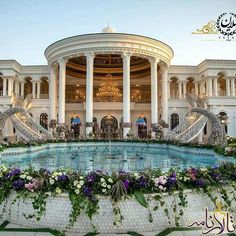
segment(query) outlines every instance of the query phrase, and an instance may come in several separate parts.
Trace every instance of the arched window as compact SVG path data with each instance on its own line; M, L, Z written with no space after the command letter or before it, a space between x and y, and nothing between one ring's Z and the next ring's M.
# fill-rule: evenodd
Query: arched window
M171 123L170 121L171 125L171 130L175 128L175 127L179 125L179 115L175 113L174 112L171 116Z
M77 138L79 137L80 133L81 120L79 116L75 114L71 119L71 130L75 131L74 132L74 137Z
M143 116L139 116L137 120L136 121L136 125L138 128L138 134L139 138L147 138L147 118Z
M218 115L219 118L222 125L224 125L225 129L225 130L226 135L228 130L227 127L228 117L226 113L224 112L220 112Z
M25 97L30 94L32 94L32 87L31 78L30 77L26 77L25 79L26 83L24 85L24 97Z
M48 115L46 113L42 113L40 116L40 124L43 128L48 129Z

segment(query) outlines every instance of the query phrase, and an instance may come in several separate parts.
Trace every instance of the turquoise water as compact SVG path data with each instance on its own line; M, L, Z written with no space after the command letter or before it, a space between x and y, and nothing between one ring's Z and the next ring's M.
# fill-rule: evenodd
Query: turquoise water
M170 168L187 168L191 166L194 167L217 166L223 161L228 161L235 162L235 159L222 157L211 151L207 154L194 154L180 148L176 150L165 148L135 147L127 147L121 144L121 145L113 147L109 152L109 147L104 145L93 147L79 146L75 147L55 148L45 149L37 152L31 153L12 155L3 155L0 159L0 163L10 166L16 166L21 168L25 168L29 165L31 165L37 169L40 168L45 168L52 170L62 167L67 167L76 170L86 171L86 172L94 170L103 170L109 172L122 170L127 171L141 171L148 168L156 169L159 168L164 171ZM206 150L197 149L195 150L206 152Z

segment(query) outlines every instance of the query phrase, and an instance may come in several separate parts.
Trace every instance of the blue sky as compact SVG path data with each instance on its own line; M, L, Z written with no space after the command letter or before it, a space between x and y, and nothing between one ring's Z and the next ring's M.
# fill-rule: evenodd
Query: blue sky
M119 32L139 34L152 37L165 42L173 48L175 55L171 64L191 65L195 65L206 59L236 59L236 41L225 42L215 41L205 41L209 39L217 39L216 35L212 36L192 35L191 32L202 26L211 20L216 20L219 15L224 12L232 12L236 13L236 0L138 0L0 0L0 59L14 59L24 65L46 64L47 62L44 56L44 51L47 46L53 42L70 36L87 33L100 32L106 26L109 19L111 25Z

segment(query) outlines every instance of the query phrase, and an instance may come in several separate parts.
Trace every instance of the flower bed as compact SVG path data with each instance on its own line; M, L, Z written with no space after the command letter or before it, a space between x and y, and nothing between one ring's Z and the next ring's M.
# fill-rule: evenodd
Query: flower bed
M159 170L148 170L138 173L119 172L110 176L101 172L92 172L87 174L61 169L51 172L43 169L37 171L31 168L23 171L17 168L8 168L0 165L0 200L4 219L8 219L10 222L32 227L42 226L62 230L81 232L90 232L94 230L103 233L118 233L130 231L150 231L163 229L173 226L185 225L190 221L198 219L202 216L205 207L213 206L217 198L221 200L225 209L235 209L236 165L231 163L224 163L220 166L199 169L193 168L181 171L171 170L164 174Z

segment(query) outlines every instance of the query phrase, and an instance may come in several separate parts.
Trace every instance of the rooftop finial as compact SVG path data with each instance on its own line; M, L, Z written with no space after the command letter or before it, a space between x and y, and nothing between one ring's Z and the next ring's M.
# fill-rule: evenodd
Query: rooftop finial
M112 33L116 32L116 30L110 26L110 23L108 18L108 26L103 29L102 32L105 33Z

